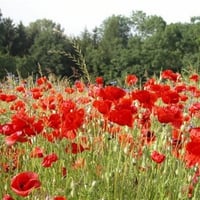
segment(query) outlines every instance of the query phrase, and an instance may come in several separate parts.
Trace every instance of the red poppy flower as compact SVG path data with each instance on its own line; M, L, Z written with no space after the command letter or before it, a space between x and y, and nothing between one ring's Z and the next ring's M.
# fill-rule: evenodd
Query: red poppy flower
M17 96L15 95L9 94L11 95L7 95L5 101L7 102L11 102L17 99Z
M66 113L73 111L76 107L76 104L73 100L69 99L71 100L66 100L62 102L61 103L60 107L58 108L60 108L60 112L65 114Z
M200 142L200 127L194 127L196 128L191 128L189 132L190 134L190 138L193 140L197 140L195 141L199 140Z
M0 96L0 100L5 101L6 101L7 95L3 93L1 93Z
M173 148L173 149L177 150L181 148L182 146L182 141L183 143L182 139L183 141L182 133L180 129L173 129L172 132L171 144Z
M179 94L175 91L170 90L162 92L162 96L160 97L162 97L162 101L166 104L175 104L179 102Z
M60 127L61 121L60 115L57 113L53 113L55 114L51 114L49 117L48 122L49 127L56 129L58 129Z
M108 117L109 120L123 126L124 125L128 125L126 126L132 127L133 123L133 119L134 121L133 116L131 110L125 109L121 109L119 110L111 110Z
M17 131L21 130L26 127L32 125L34 123L34 119L36 118L28 116L28 114L23 110L18 111L15 115L12 116L12 122L13 126L15 129L15 131Z
M32 190L40 187L41 185L41 183L38 178L38 174L33 172L29 172L23 172L18 174L12 178L11 183L11 189L18 195L24 197L28 196L32 191Z
M8 102L11 102L17 99L17 96L12 94L7 94L1 93L0 96L0 100Z
M36 88L33 88L30 90L34 99L38 99L43 96L42 91L40 88L34 87Z
M0 133L8 136L9 135L13 134L15 131L13 125L14 124L7 123L9 124L0 125Z
M179 80L181 75L178 73L172 72L174 71L167 69L169 70L164 70L161 75L162 78L164 79L168 79L173 81L176 82Z
M90 149L88 148L83 147L81 144L73 143L71 143L71 145L66 147L66 153L70 153L75 154L80 153L84 151Z
M16 89L16 91L20 92L25 93L26 90L24 86L22 85L20 86L18 86L14 89Z
M76 103L79 104L89 104L91 101L90 97L81 97L77 98L77 99Z
M199 149L200 145L200 127L195 127L197 128L191 128L190 131L190 140L186 145L185 160L188 167L191 167L197 164L200 164L200 147Z
M133 85L137 83L138 79L134 74L129 74L128 76L127 74L125 81L128 86L129 86Z
M165 160L166 156L165 155L160 153L156 151L153 151L151 155L151 159L155 162L159 164L163 162Z
M154 105L154 104L156 101L158 97L156 93L147 91L148 90L140 90L132 92L132 96L133 100L138 100L142 106L146 108L150 108L151 109Z
M66 133L64 132L75 130L81 126L84 122L84 119L85 113L84 109L80 108L80 109L72 111L67 113L63 113L63 116L61 128L64 135Z
M66 93L71 94L74 92L74 89L70 87L66 87L65 90Z
M2 200L15 200L8 194L6 194L4 195Z
M75 85L76 89L80 92L83 92L85 88L85 84L82 82L78 80L76 82L75 80Z
M191 167L197 164L200 164L200 140L198 139L199 140L192 139L191 141L187 143L186 147L185 160L188 167Z
M44 157L43 159L42 166L45 167L51 167L53 163L57 161L58 160L58 156L54 153L50 154Z
M66 167L62 167L61 171L62 169L62 177L66 177L67 173L67 168Z
M31 136L29 135L35 135L41 133L44 127L43 120L39 120L35 122L31 125L30 123L30 131L32 132L29 133L25 131L27 135Z
M66 128L62 129L61 136L60 138L66 138L70 140L71 140L75 139L77 134L76 131L77 130L66 130L64 129Z
M35 121L35 118L33 117L28 116L28 114L23 110L19 110L13 117L12 115L12 120L13 128L15 132L20 131L22 131L24 135L29 136L35 135L39 133L43 130L43 121L41 120Z
M151 111L148 109L145 110L147 111L141 112L141 113L138 120L138 125L142 126L140 127L144 129L149 129L151 125L151 118L150 120L151 115Z
M10 109L13 110L22 110L20 109L25 110L25 103L23 101L19 100L17 101L12 105L11 105Z
M55 110L56 108L56 103L55 105L56 99L56 97L51 95L50 96L42 99L40 99L39 103L40 107L44 110L50 110L48 109L52 110Z
M158 121L161 123L170 123L176 128L180 128L180 127L182 124L184 119L183 117L182 110L176 106L168 106L164 107L157 107L155 108L155 112L158 118Z
M30 157L36 158L40 158L44 156L43 149L42 149L39 147L35 147L32 152L31 151Z
M200 78L198 74L193 74L188 78L191 80L195 82L198 82L199 78Z
M104 79L103 81L103 77L96 77L95 82L97 83L95 84L102 85L103 85Z
M180 84L182 85L176 85L174 88L174 90L178 92L179 93L187 90L187 86L184 84Z
M113 100L118 100L124 96L126 95L126 94L125 90L122 89L118 87L112 86L108 86L104 88L101 88L99 92L99 96L103 98L105 101L106 99L108 100L115 101Z
M147 90L155 93L159 96L157 97L160 97L163 91L167 91L170 90L170 86L165 84L157 84L153 81L152 83L150 80L149 84L147 80L147 82L144 86L146 87L144 87L146 91Z
M38 85L41 85L47 82L47 78L44 76L45 77L41 77L36 80L36 81Z
M200 102L195 102L197 103L193 103L189 108L190 113L192 114L196 114L200 113Z
M16 131L16 132L10 135L5 138L5 141L8 146L10 146L16 143L17 142L27 142L28 140L25 135L24 135L22 131Z
M112 101L108 100L97 100L93 102L93 106L101 113L107 115L110 110L112 105Z
M144 129L144 127L141 132L141 134L142 138L141 138L144 143L150 144L156 140L156 136L155 136L154 132L148 129Z
M137 107L131 104L133 103L133 102L131 98L121 98L117 104L116 103L115 108L116 110L127 109L129 110L133 113L131 114L136 114L137 112Z

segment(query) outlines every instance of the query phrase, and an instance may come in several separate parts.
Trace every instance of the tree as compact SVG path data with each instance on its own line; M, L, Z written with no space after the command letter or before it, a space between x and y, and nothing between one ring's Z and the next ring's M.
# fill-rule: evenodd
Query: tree
M22 22L20 22L18 26L15 29L15 37L13 41L13 44L10 51L11 55L15 56L19 56L21 57L27 55L29 50L28 42L28 38L26 29Z
M1 49L0 49L2 53L6 53L10 54L11 52L12 46L13 48L13 43L15 39L16 35L15 25L14 25L12 20L9 18L3 18L1 22L1 28L0 26L1 32Z
M124 48L127 45L129 37L130 37L130 23L129 18L125 17L121 15L116 15L118 16L113 15L112 16L108 18L105 20L104 21L101 28L102 34L102 40L107 41L107 42L110 41L110 43L115 42L113 43L117 42L121 44Z
M72 44L70 38L68 38L64 35L64 31L59 24L57 24L50 20L44 19L42 20L38 20L30 25L27 29L28 31L28 35L30 39L30 44L32 44L30 48L30 54L33 58L35 62L35 68L37 69L39 64L41 67L42 72L46 75L50 73L54 73L55 75L66 76L75 78L80 71L76 61L73 56L77 56Z
M140 36L144 39L149 36L152 36L154 33L161 32L165 29L166 25L166 22L162 19L164 18L154 15L147 16L143 11L133 11L131 17L131 27L133 35L135 35L135 34Z

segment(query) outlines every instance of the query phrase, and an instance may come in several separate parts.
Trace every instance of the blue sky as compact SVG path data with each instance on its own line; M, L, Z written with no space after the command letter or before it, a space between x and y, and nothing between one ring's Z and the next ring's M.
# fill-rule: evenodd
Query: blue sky
M45 18L53 20L55 22L60 24L62 28L64 28L66 34L71 35L79 35L86 27L90 32L95 26L99 26L105 19L113 14L120 14L129 17L132 11L140 10L144 11L148 15L157 15L162 17L167 23L176 22L189 22L192 16L200 16L199 0L132 0L0 0L0 7L3 17L10 17L16 24L22 21L24 25L28 25L30 22L34 22L35 20Z

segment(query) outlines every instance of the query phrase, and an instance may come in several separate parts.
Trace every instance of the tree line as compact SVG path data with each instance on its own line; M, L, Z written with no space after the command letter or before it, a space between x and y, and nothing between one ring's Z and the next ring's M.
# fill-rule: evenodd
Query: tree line
M91 32L86 29L81 32L79 36L71 37L66 35L61 25L47 19L39 19L25 27L21 21L18 25L14 24L12 19L8 18L4 18L0 10L0 80L4 79L8 73L19 75L23 78L40 74L47 75L51 73L61 77L67 77L74 80L84 76L84 69L87 65L87 70L91 77L103 76L106 81L112 81L123 77L128 74L136 74L139 78L144 78L155 74L159 74L161 70L170 69L179 72L186 70L192 66L198 71L200 66L200 16L191 17L190 23L179 23L181 22L167 24L162 17L155 15L148 15L142 11L133 11L129 17L121 15L113 15L105 19L99 27L95 27Z

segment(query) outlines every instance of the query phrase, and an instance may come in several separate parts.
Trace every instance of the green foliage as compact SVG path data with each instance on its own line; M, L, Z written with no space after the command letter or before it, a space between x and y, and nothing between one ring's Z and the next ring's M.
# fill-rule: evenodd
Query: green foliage
M16 59L13 57L7 54L1 54L0 52L0 79L4 79L8 74L12 72L13 75L16 74Z

